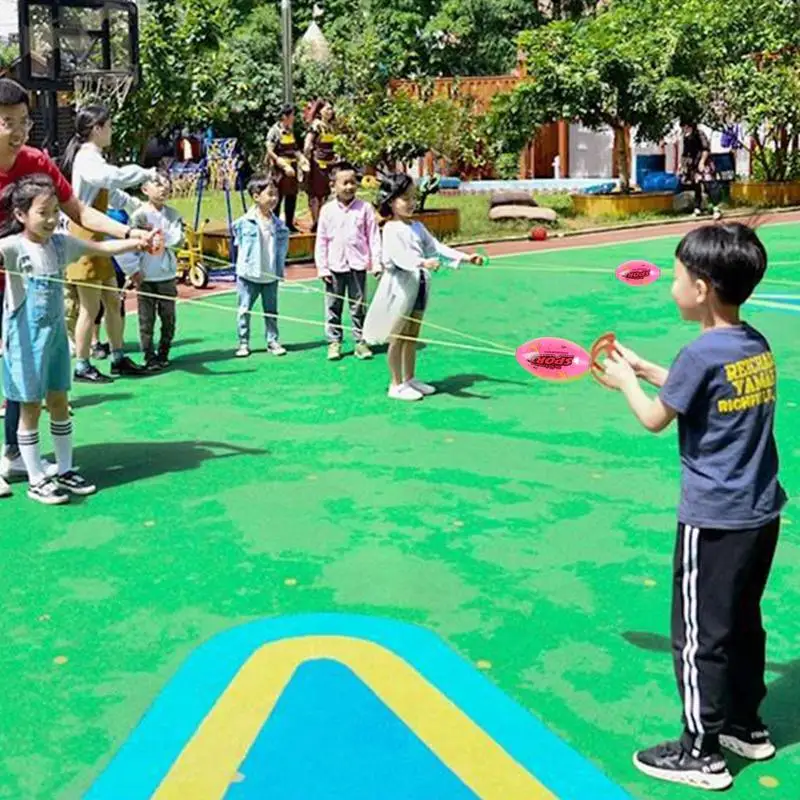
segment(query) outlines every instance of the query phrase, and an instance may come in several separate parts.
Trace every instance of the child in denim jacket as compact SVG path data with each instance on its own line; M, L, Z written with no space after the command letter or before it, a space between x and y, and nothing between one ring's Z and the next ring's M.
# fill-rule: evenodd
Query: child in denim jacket
M239 347L235 353L236 357L248 357L251 353L249 345L251 312L260 296L265 317L265 327L268 352L276 356L286 355L287 350L280 344L277 321L279 280L283 279L289 240L289 229L274 213L278 199L278 188L271 176L255 175L248 183L247 190L254 202L254 207L234 223L233 232L237 252L236 259L237 286L239 303L238 320Z

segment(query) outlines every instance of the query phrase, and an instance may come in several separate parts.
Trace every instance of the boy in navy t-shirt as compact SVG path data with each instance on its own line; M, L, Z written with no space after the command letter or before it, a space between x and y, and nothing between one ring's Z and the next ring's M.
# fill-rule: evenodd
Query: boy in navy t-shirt
M649 776L708 789L725 789L733 783L720 747L755 761L771 758L776 750L758 713L765 694L765 633L762 626L760 604L778 540L779 514L787 498L778 480L778 457L773 428L776 393L776 367L767 339L738 317L740 308L766 273L767 253L752 228L735 223L700 227L686 235L677 248L672 296L685 320L701 323L703 334L681 350L669 370L650 363L620 344L604 366L607 379L623 392L633 412L648 430L659 433L677 417L682 480L674 561L672 616L673 660L683 708L684 731L681 738L634 754L634 765ZM655 400L645 395L637 379L642 379L662 389Z

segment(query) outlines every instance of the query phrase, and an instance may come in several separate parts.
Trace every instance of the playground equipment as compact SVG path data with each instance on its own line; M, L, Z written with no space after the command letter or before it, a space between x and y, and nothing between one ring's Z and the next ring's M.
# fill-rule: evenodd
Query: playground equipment
M189 282L194 288L202 289L207 287L209 280L209 269L206 263L204 251L204 231L208 220L205 220L197 229L188 225L185 230L185 241L184 246L176 251L177 267L177 277L183 283Z
M212 271L216 279L233 279L235 275L235 248L233 238L233 224L234 220L232 194L237 189L240 162L236 152L237 139L212 139L208 144L206 158L200 166L196 187L196 200L194 220L192 227L187 226L187 245L184 263L189 280L196 286L195 280L207 286L209 275ZM226 211L226 222L205 221L201 224L201 215L205 188L224 192ZM247 204L243 188L238 186L243 213L247 212Z

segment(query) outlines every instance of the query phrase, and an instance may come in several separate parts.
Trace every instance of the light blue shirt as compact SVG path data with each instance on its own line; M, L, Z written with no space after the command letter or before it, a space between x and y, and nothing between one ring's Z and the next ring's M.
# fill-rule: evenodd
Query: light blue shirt
M236 264L236 273L240 278L259 283L268 283L283 278L289 243L289 229L274 213L269 221L262 219L255 208L235 221L233 227L233 237L237 249Z

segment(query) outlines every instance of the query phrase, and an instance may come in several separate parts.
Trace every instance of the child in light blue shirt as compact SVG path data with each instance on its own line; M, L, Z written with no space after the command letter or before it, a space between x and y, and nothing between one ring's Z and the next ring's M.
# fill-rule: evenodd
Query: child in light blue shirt
M280 344L277 320L278 310L278 285L284 274L289 241L289 229L274 213L278 200L278 188L271 176L255 175L248 183L247 190L254 202L254 207L234 223L233 230L234 242L237 250L236 267L239 306L238 321L239 347L235 353L236 357L248 357L251 353L249 345L251 311L260 297L265 318L265 328L268 352L276 356L286 355L287 350Z

